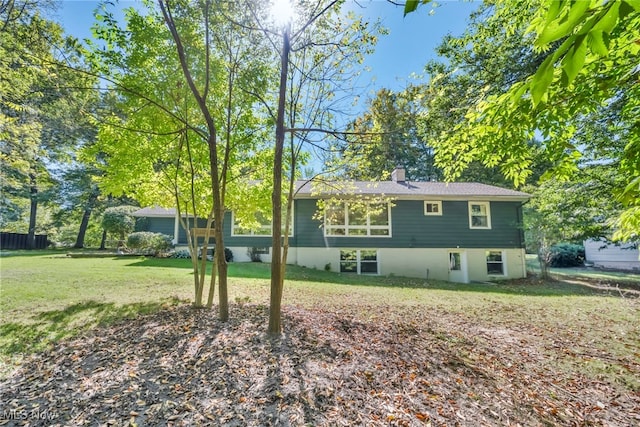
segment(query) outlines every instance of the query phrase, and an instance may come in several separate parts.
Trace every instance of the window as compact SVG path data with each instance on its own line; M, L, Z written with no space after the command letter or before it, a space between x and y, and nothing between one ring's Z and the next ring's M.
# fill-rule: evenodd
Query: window
M486 253L487 273L490 275L505 275L504 259L504 255L502 251L487 251Z
M441 216L442 214L442 202L440 201L425 201L424 204L424 215L431 216Z
M450 255L450 263L449 267L450 271L461 271L461 254L458 252L450 252L449 257Z
M235 216L232 211L232 236L272 236L272 224L271 220L266 218L266 216L259 212L256 211L255 218L259 225L255 228L250 228L242 227L236 220ZM283 207L282 218L282 226L284 229L285 223L286 209ZM292 211L292 220L289 232L289 236L293 236L293 209Z
M350 204L347 202L339 202L327 206L325 210L325 221L324 230L325 236L344 236L367 237L377 236L384 237L390 237L391 233L390 222L390 207L388 203L370 203Z
M491 229L490 206L490 202L469 202L469 224L471 229Z
M340 250L340 271L346 273L369 274L378 274L378 269L377 250Z

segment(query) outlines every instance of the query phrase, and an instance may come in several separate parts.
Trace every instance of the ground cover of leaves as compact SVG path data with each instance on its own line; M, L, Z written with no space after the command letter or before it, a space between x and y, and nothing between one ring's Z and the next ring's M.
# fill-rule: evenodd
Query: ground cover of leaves
M640 425L640 393L638 389L580 373L580 369L561 369L562 364L597 360L628 371L631 376L640 377L639 349L630 349L628 358L573 345L570 336L559 332L557 336L525 324L487 326L442 309L421 310L416 307L369 307L373 315L367 318L343 308L286 306L283 313L286 334L274 341L265 334L266 306L250 304L232 305L232 318L226 323L218 322L215 310L197 310L183 303L60 343L46 353L30 356L12 375L0 383L0 400L3 413L0 425L227 426L345 426L360 425L507 426L568 425L625 426Z

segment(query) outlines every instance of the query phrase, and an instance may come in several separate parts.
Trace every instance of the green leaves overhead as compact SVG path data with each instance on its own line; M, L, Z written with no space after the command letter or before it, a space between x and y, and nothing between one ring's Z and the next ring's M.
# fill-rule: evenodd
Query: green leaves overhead
M521 185L533 171L536 156L547 161L546 179L567 179L590 163L606 163L617 169L618 182L612 193L628 208L618 216L619 238L637 238L638 231L632 227L639 222L640 190L637 184L640 176L638 116L640 93L638 59L640 52L640 2L616 0L563 1L541 0L485 1L462 37L448 37L439 49L450 62L450 66L430 67L431 80L427 94L435 96L426 104L430 109L445 105L448 109L437 111L458 118L452 128L435 135L436 160L448 179L458 179L466 168L478 161L487 166L495 166L516 185ZM448 82L447 91L462 93L455 104L448 101L450 94L442 90L443 82ZM438 121L438 116L427 110L425 128ZM505 70L505 80L495 80L491 70ZM462 87L476 89L463 91L455 87L456 82Z

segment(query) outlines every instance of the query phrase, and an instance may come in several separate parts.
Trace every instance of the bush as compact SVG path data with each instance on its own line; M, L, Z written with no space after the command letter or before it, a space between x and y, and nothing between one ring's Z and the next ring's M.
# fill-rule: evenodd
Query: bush
M215 247L211 248L208 248L206 258L207 256L207 260L212 261L215 259ZM225 260L228 262L232 262L234 257L232 252L229 248L225 248ZM201 247L198 251L198 258L202 258L202 249Z
M225 247L225 260L228 262L232 262L234 258L233 253L228 247ZM215 255L215 247L214 249L211 255Z
M171 258L180 259L190 259L191 257L189 250L176 250L171 256Z
M262 262L260 250L256 247L249 247L251 248L247 248L247 254L252 262Z
M160 233L146 232L136 232L129 235L127 239L127 247L134 249L138 252L145 254L152 254L156 255L166 251L171 248L172 244L171 240L172 240L171 236L165 235Z
M555 245L551 248L549 265L552 267L561 267L559 268L581 266L584 264L585 256L585 251L582 245L564 243L564 244Z

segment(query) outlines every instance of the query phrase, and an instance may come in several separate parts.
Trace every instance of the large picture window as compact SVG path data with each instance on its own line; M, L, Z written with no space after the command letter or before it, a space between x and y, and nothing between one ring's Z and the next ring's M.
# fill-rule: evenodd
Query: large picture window
M471 229L491 229L490 202L469 202L469 225Z
M340 271L344 273L371 274L378 274L378 261L377 250L364 249L360 250L353 249L351 250L340 250Z
M250 228L242 226L237 220L234 214L232 212L232 236L272 236L272 224L271 220L266 218L261 212L256 212L255 218L259 226ZM286 209L283 208L282 217L282 226L284 230L285 222ZM289 232L289 236L293 236L293 220ZM293 210L292 212L292 220L293 218Z
M505 275L504 254L502 251L487 251L486 254L487 274L492 275L497 275L501 276Z
M343 236L366 237L391 237L390 205L387 203L358 203L338 202L330 205L325 208L325 217L324 230L325 236Z

